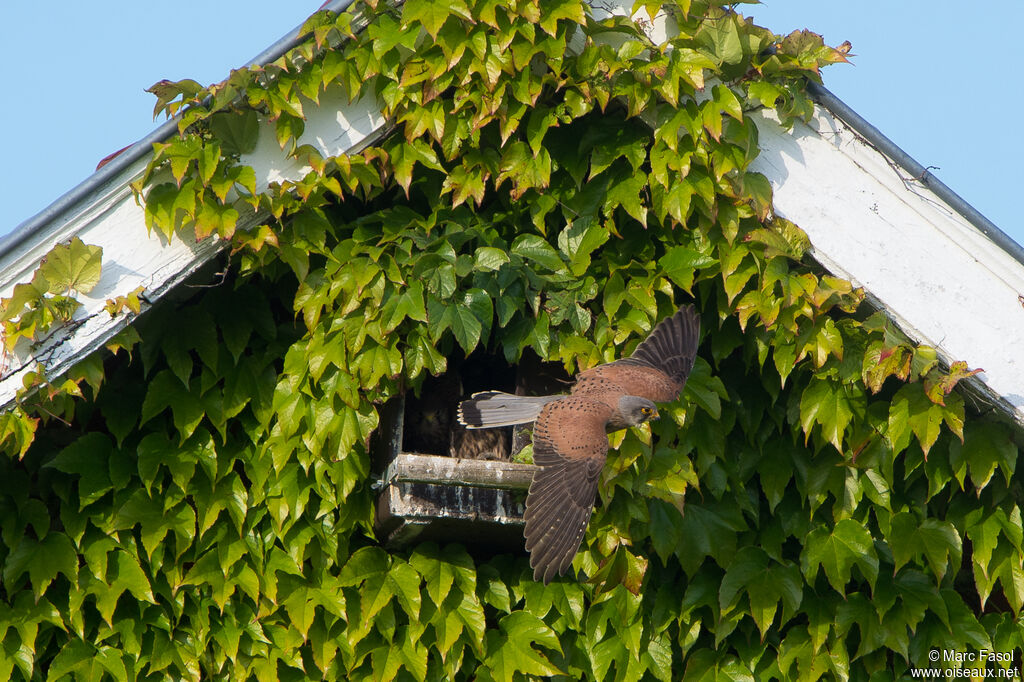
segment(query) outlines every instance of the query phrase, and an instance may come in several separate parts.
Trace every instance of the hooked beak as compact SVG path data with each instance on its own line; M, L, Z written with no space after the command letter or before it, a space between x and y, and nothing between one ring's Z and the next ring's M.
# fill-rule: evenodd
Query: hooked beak
M660 417L659 413L655 407L655 409L651 417L649 418L652 420L656 420Z

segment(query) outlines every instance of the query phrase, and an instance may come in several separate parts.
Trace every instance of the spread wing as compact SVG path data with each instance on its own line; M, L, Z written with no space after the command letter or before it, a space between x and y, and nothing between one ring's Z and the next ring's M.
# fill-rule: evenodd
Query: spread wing
M567 571L578 548L590 519L596 495L598 479L605 461L609 445L605 428L612 411L605 403L587 397L572 395L546 405L537 418L533 434L535 464L541 467L535 474L527 496L524 533L535 578L548 584L556 574L562 575Z
M585 393L597 390L609 390L616 386L622 394L640 396L656 402L669 402L677 398L682 391L695 360L700 326L699 318L693 306L683 306L672 316L661 321L643 342L639 344L630 357L595 367L580 374L572 393Z

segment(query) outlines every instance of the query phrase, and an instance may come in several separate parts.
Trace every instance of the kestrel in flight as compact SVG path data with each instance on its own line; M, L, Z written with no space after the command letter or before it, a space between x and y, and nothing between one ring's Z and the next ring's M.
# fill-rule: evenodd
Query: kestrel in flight
M564 576L581 542L594 506L599 479L609 448L607 433L640 424L658 417L656 402L670 402L680 396L695 360L700 323L693 305L681 307L672 317L662 320L629 357L595 367L580 373L569 395L521 396L495 391L480 392L460 404L458 417L469 428L490 428L535 422L533 433L533 457L538 469L530 486L526 502L524 537L535 579L548 584L556 574Z

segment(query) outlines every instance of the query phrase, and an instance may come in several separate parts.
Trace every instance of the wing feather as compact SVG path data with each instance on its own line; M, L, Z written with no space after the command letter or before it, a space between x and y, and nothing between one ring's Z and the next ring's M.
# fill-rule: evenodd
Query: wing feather
M682 391L695 360L700 326L699 319L693 306L683 306L672 317L662 320L629 357L595 367L580 374L572 393L597 393L617 389L619 394L640 396L656 402L669 402L676 399Z
M535 579L548 583L557 575L563 575L568 569L585 533L596 497L598 479L607 454L608 442L605 427L612 411L604 403L584 396L569 396L545 406L537 419L534 431L534 462L541 467L535 475L527 497L524 534Z

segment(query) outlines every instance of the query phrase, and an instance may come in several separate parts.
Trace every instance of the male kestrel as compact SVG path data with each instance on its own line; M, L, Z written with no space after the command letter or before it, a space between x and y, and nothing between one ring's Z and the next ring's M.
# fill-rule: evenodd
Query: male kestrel
M468 428L488 428L535 422L533 433L533 456L538 468L527 495L524 534L535 579L548 584L556 574L564 575L578 549L591 516L600 475L609 448L608 433L658 418L656 402L669 402L679 397L694 363L699 335L699 319L693 306L683 306L671 317L661 321L629 357L595 367L580 373L569 395L521 396L494 391L480 392L460 404L458 418Z

